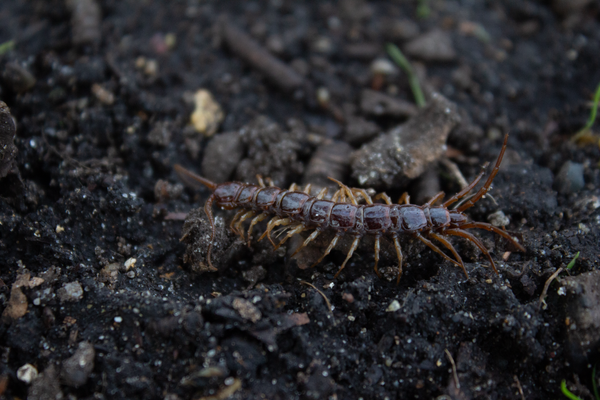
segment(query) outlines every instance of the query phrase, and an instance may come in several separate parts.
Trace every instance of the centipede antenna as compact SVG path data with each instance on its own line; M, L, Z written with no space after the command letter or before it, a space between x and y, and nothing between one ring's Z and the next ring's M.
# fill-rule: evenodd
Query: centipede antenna
M507 145L509 135L506 133L504 140L501 150L495 165L483 186L482 186L472 198L465 203L459 207L457 207L457 210L462 212L471 207L482 197L487 193L495 177L499 171L500 167Z
M218 185L215 183L194 173L190 171L178 164L175 164L173 167L175 171L181 180L187 185L194 189L199 189L198 183L202 184L211 190L214 191Z

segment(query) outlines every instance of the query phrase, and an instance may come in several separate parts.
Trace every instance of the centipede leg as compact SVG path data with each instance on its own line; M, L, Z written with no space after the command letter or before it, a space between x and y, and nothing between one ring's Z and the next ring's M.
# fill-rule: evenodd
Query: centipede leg
M340 186L340 188L344 190L353 205L358 205L358 203L352 191L349 187L345 185L341 182L331 177L328 177L328 179L336 183Z
M431 231L428 235L442 243L445 247L449 249L459 263L467 279L469 279L469 276L467 272L462 259L450 242L443 237Z
M276 250L290 238L294 235L300 233L306 229L306 226L303 224L299 224L298 226L289 231L285 237L275 246L274 250Z
M269 215L265 213L263 213L252 219L254 220L252 220L247 233L248 241L248 247L252 246L251 245L251 236L252 230L254 226L255 225L260 222L267 218Z
M235 225L238 219L239 218L246 213L246 210L242 209L243 210L239 210L234 216L230 224L230 229L237 235L239 235L239 233L235 227Z
M298 187L299 186L295 183L292 183L289 189L287 190L291 192L293 191L297 191Z
M265 179L267 183L270 187L276 186L275 185L273 181L270 177L268 177Z
M461 265L456 261L452 259L447 255L440 249L429 240L422 236L420 233L417 232L413 235L416 237L424 243L434 251L439 254L445 259L460 267Z
M266 235L272 244L275 248L276 245L272 239L270 234L273 229L277 226L282 225L287 225L291 223L291 219L287 218L280 218L276 217L270 220L265 231L260 237L257 241L261 241Z
M300 250L306 246L320 234L322 232L318 229L316 229L303 243L302 245L298 247L292 255L291 257L294 257Z
M380 277L381 276L379 272L378 271L378 266L380 247L380 236L376 236L375 238L374 251L374 255L375 261L374 270L376 274Z
M327 193L328 192L328 188L325 187L317 194L316 198L319 199L323 199Z
M366 190L358 188L352 188L352 192L356 195L357 194L365 200L367 204L373 204L373 201L371 197L366 191Z
M407 192L404 192L400 198L398 202L398 204L402 204L404 201L404 204L410 204L410 197Z
M400 244L398 238L397 234L394 233L392 237L394 242L394 245L396 250L398 261L398 271L399 269L397 280L397 284L399 284L400 278L402 274L403 270L402 269L403 260L403 256Z
M245 240L243 228L242 230L242 223L247 219L252 217L256 215L256 211L248 211L240 217L236 224L235 228L238 233L243 241Z
M386 204L391 205L392 205L392 203L391 199L387 194L382 192L382 193L377 194L373 199L374 201L379 199L379 198L383 199Z
M360 236L356 236L354 240L349 251L345 260L340 268L334 276L334 278L337 278L338 276L345 267L350 258L351 258L359 243L361 238Z
M422 206L427 207L431 206L434 204L445 196L445 194L443 191L438 193L434 196L426 203Z
M469 232L459 229L446 229L445 232L451 235L458 236L465 238L470 241L474 243L482 252L488 258L495 273L498 274L498 271L492 258L489 252L482 242Z
M339 189L332 195L331 200L331 201L335 203L338 202L339 199L341 194L343 191L340 189Z
M312 183L311 185L310 183L306 185L303 191L305 193L309 195L310 195L310 190L311 192Z
M249 218L257 214L253 211L243 210L236 214L234 218L233 216L233 221L231 221L231 229L237 234L244 240L244 231L242 228L242 223ZM239 213L241 216L238 217Z
M264 181L261 175L257 174L256 177L260 187L263 188L267 187L266 186Z
M328 247L321 257L311 266L311 268L315 267L318 264L326 257L335 246L338 240L342 235L343 234L336 234L332 241L330 243Z
M493 232L505 238L518 247L521 252L526 252L526 249L513 238L507 232L488 223L478 222L471 222L461 226L462 229L474 228L478 229L482 229Z

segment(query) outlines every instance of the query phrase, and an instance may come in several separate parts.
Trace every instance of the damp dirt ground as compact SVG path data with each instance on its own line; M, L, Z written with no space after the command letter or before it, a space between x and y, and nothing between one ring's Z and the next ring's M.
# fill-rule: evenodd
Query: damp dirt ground
M592 369L600 360L600 151L597 138L579 145L569 140L586 123L600 72L600 9L597 2L525 1L230 1L2 0L0 7L0 99L7 104L16 123L16 158L0 167L0 397L8 399L360 399L559 399L561 382L583 399L593 399ZM470 277L411 237L401 237L405 270L397 286L395 253L389 242L382 243L381 278L373 270L373 244L367 237L341 275L333 278L345 257L347 242L311 270L308 256L323 253L326 242L314 243L302 257L288 257L299 238L275 252L266 240L247 247L227 229L234 212L215 210L218 230L213 258L218 272L206 272L205 247L188 247L188 243L207 243L207 223L201 210L184 222L187 213L203 205L211 192L183 187L172 166L177 163L219 182L236 179L253 183L257 172L284 188L295 182L326 186L329 175L356 187L372 187L397 199L406 190L419 205L437 188L452 194L460 190L457 170L470 182L484 163L496 160L505 133L510 133L506 155L490 194L466 212L472 220L487 222L493 214L527 249L520 253L487 231L474 231L497 261L498 275L474 245L458 238L452 239ZM369 144L419 115L406 74L388 60L385 43L396 43L412 62L428 100L441 95L453 116L434 129L447 136L445 151L423 164L420 179L380 170L365 175L357 150L370 161ZM213 108L205 114L211 138L189 125L197 90L206 89L221 109L222 120L210 122L219 111ZM181 242L184 227L198 237ZM573 268L565 268L579 254Z

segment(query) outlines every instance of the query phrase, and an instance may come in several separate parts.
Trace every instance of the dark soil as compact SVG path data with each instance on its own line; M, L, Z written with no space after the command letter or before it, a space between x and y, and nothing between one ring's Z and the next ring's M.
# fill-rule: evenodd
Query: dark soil
M7 399L101 398L374 399L536 399L561 398L560 381L585 400L592 398L592 367L600 362L600 151L597 141L578 146L569 140L587 121L594 89L600 80L600 9L597 3L549 1L322 1L77 0L2 0L0 6L0 45L12 41L0 56L0 99L8 105L17 127L13 154L9 120L2 119L0 172L0 396ZM206 272L205 246L186 248L186 243L207 243L208 228L203 212L195 212L185 228L195 236L180 243L186 214L205 203L210 191L183 189L172 167L176 162L210 179L254 181L256 173L272 177L276 185L287 188L293 182L327 186L329 175L358 188L362 180L349 155L417 114L406 73L372 75L372 61L387 57L384 45L395 42L414 64L428 100L436 91L456 105L456 116L446 130L448 151L417 180L405 177L362 182L397 199L405 189L419 202L440 188L450 194L461 190L450 167L456 164L467 180L474 178L483 162L496 160L505 131L510 133L508 149L491 194L467 212L471 219L484 222L499 209L510 219L506 228L521 239L528 252L519 253L487 231L475 233L492 253L500 272L497 276L477 248L465 240L453 240L471 278L417 241L403 237L404 273L398 286L395 282L396 256L388 241L382 245L381 278L373 272L373 242L366 239L338 279L332 278L345 257L346 243L313 269L306 268L327 242L317 243L296 259L288 256L301 237L274 252L266 240L247 247L226 228L234 213L217 211L218 234L213 259L219 272ZM225 114L214 137L207 138L190 126L194 92L206 88ZM579 253L576 264L549 285L544 303L539 302L547 280ZM418 41L433 33L435 47L426 52ZM429 13L418 18L418 4L429 4Z

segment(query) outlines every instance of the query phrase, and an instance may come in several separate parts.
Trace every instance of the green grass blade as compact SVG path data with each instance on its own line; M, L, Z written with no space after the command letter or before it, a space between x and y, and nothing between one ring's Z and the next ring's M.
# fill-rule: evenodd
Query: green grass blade
M398 47L393 44L390 43L386 44L386 49L389 55L392 59L407 75L410 86L416 103L418 107L424 107L426 104L425 98L421 90L418 78L412 67L410 63L403 54Z
M593 125L595 121L597 113L599 102L600 104L600 84L598 84L595 93L592 107L589 118L586 124L571 140L574 142L580 138L586 135L589 130Z
M428 18L431 12L431 10L429 6L429 0L419 0L418 3L416 13L418 18L420 19L424 19Z
M13 49L15 45L15 41L13 40L11 40L0 44L0 55L2 55L8 52Z
M580 254L579 250L574 257L569 263L566 268L568 270L572 269L572 268L575 264L575 263L578 258Z
M567 397L572 400L582 400L571 392L570 392L566 386L566 381L564 380L562 380L561 385L561 390L563 394Z

